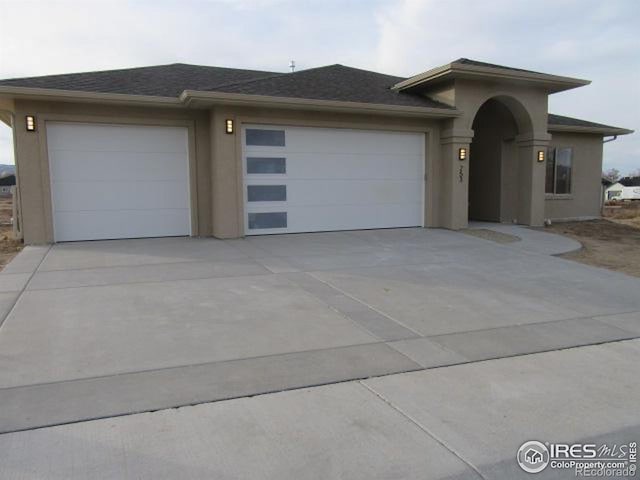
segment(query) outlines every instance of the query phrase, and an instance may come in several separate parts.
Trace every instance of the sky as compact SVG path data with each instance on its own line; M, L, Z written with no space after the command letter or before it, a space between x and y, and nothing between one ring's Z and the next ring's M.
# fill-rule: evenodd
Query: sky
M187 63L288 72L288 62L294 58L298 70L336 63L406 77L462 57L550 73L592 80L592 85L550 96L550 112L640 131L640 0L627 0L341 0L140 0L136 1L104 0L57 1L0 0L0 78L5 78L121 68L181 62ZM616 168L624 174L640 168L640 133L617 138L604 146L604 169ZM0 123L0 163L13 163L11 130Z

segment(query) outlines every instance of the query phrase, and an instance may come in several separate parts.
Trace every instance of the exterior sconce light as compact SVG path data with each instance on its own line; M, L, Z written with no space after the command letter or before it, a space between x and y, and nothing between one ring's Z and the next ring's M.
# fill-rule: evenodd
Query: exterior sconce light
M25 118L26 126L26 130L30 132L35 132L36 130L36 121L35 116L31 115L27 115Z
M463 161L467 159L467 149L465 148L459 148L458 157L460 161Z
M226 119L225 122L225 132L228 134L233 134L234 132L234 123L233 119Z
M545 160L545 153L543 150L539 150L541 151L538 151L537 161L540 162L544 162Z

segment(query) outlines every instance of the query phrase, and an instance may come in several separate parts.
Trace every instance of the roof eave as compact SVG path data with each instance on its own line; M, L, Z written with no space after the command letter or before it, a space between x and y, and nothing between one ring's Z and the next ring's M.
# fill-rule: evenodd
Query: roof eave
M560 125L548 124L547 130L550 132L584 133L600 134L606 136L613 135L615 136L631 134L635 132L632 130L614 127L579 126L571 125Z
M181 101L188 106L226 105L243 106L267 106L271 108L317 110L373 114L441 118L451 118L462 114L458 109L444 108L420 107L371 103L285 97L218 92L209 92L186 90L180 96Z
M185 90L178 98L111 93L104 93L68 90L5 86L0 86L0 98L23 99L45 101L49 100L86 103L102 103L132 105L140 105L162 107L199 107L216 104L255 106L269 106L273 108L303 109L353 112L407 116L451 118L458 116L462 113L456 109L421 107L353 102L309 99L215 92L209 92L190 90Z
M550 93L554 93L587 85L592 82L588 80L540 73L520 71L500 68L451 63L414 76L396 84L391 89L399 91L458 78L493 80L516 82L522 82L540 86L547 89Z
M83 91L39 88L4 86L0 86L0 97L15 99L42 100L49 100L88 103L108 103L134 105L141 105L171 107L181 106L181 102L178 98L172 97L149 96L114 93L89 92Z

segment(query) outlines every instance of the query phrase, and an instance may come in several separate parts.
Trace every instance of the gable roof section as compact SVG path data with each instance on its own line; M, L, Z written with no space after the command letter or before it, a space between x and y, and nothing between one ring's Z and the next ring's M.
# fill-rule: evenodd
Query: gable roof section
M559 132L591 133L607 135L623 135L633 133L633 130L630 130L612 126L597 123L569 117L552 114L548 114L548 130L552 132L554 131Z

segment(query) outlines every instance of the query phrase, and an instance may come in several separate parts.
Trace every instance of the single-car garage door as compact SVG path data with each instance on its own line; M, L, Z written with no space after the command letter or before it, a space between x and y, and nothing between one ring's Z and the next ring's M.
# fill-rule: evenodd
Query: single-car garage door
M188 164L188 137L186 128L174 127L57 123L47 123L47 142L49 156L55 241L65 241L190 235L189 171Z
M424 134L416 133L344 129L246 125L243 129L243 145L245 216L245 231L246 235L342 230L423 226L424 170Z

